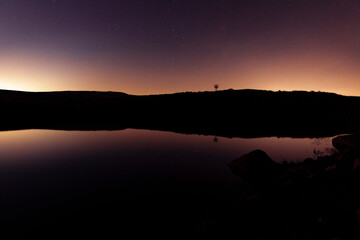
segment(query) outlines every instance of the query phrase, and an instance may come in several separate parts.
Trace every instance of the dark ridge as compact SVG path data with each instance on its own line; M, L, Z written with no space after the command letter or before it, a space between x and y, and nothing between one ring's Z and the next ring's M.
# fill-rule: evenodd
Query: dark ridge
M130 128L161 130L172 131L182 133L212 135L230 137L259 137L263 136L318 137L333 136L338 134L358 132L360 120L360 98L344 96L332 93L320 92L292 91L294 92L255 90L229 90L210 92L188 92L169 94L138 96L117 92L63 91L65 92L28 92L0 90L0 105L2 112L1 130L30 129L88 130L112 130Z

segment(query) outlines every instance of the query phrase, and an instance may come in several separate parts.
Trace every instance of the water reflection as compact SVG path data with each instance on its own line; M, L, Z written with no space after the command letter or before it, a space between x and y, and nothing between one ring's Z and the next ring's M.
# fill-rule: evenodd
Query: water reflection
M193 155L192 159L198 160L202 157L215 156L226 161L236 158L246 153L255 149L261 149L268 153L271 158L278 162L286 161L297 162L302 161L309 157L314 157L314 153L318 154L323 154L328 153L331 149L331 138L321 138L317 139L301 138L279 138L275 137L265 138L253 138L249 139L216 137L179 134L169 132L128 129L119 131L63 131L41 130L29 130L0 132L0 148L1 162L24 161L22 162L43 159L50 161L54 158L60 157L68 157L74 155L78 155L82 158L95 155L101 153L106 155L117 154L131 154L135 157L141 153L145 153L149 154L148 161L152 161L151 155L156 159L179 155L188 156ZM181 161L187 161L185 158Z
M246 200L252 193L246 182L231 173L227 163L254 149L264 149L276 162L289 161L301 161L314 155L314 148L323 153L329 147L330 139L311 139L267 138L245 139L216 137L217 141L211 136L188 135L157 131L127 129L120 131L66 131L32 130L0 132L0 190L2 194L0 201L0 230L10 234L38 235L39 233L62 233L66 235L73 229L82 234L94 235L89 229L97 230L102 238L105 234L123 236L124 231L147 236L162 236L167 239L174 239L173 233L179 233L178 238L183 239L193 236L206 234L213 224L222 224L222 219L235 219L246 209Z

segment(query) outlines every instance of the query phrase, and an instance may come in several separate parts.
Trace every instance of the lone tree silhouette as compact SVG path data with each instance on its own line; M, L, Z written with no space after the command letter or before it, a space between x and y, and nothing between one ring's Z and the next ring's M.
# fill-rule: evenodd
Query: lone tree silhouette
M215 91L217 91L219 87L219 84L214 84Z

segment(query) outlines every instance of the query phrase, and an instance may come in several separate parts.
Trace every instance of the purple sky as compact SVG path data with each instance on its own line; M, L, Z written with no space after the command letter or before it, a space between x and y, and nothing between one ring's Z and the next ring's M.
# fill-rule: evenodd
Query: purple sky
M58 90L103 90L122 91L135 94L161 93L183 91L212 90L213 83L219 83L220 89L229 88L250 88L280 90L291 90L296 89L330 91L348 95L360 95L360 1L340 1L274 0L270 1L184 0L113 0L0 0L0 88L37 91Z

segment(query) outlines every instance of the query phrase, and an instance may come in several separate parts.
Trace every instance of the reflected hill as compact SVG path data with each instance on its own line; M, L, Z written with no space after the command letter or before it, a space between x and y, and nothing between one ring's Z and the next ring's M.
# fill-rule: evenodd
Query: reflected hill
M278 92L259 90L229 90L210 92L191 92L157 95L138 96L117 92L88 92L84 91L50 92L27 92L0 90L0 105L2 113L1 130L32 129L87 130L115 130L127 128L161 130L192 134L199 134L232 137L263 137L267 136L292 137L318 137L333 136L338 134L358 132L360 124L360 97L351 97L339 95L332 93L296 91L290 92Z

